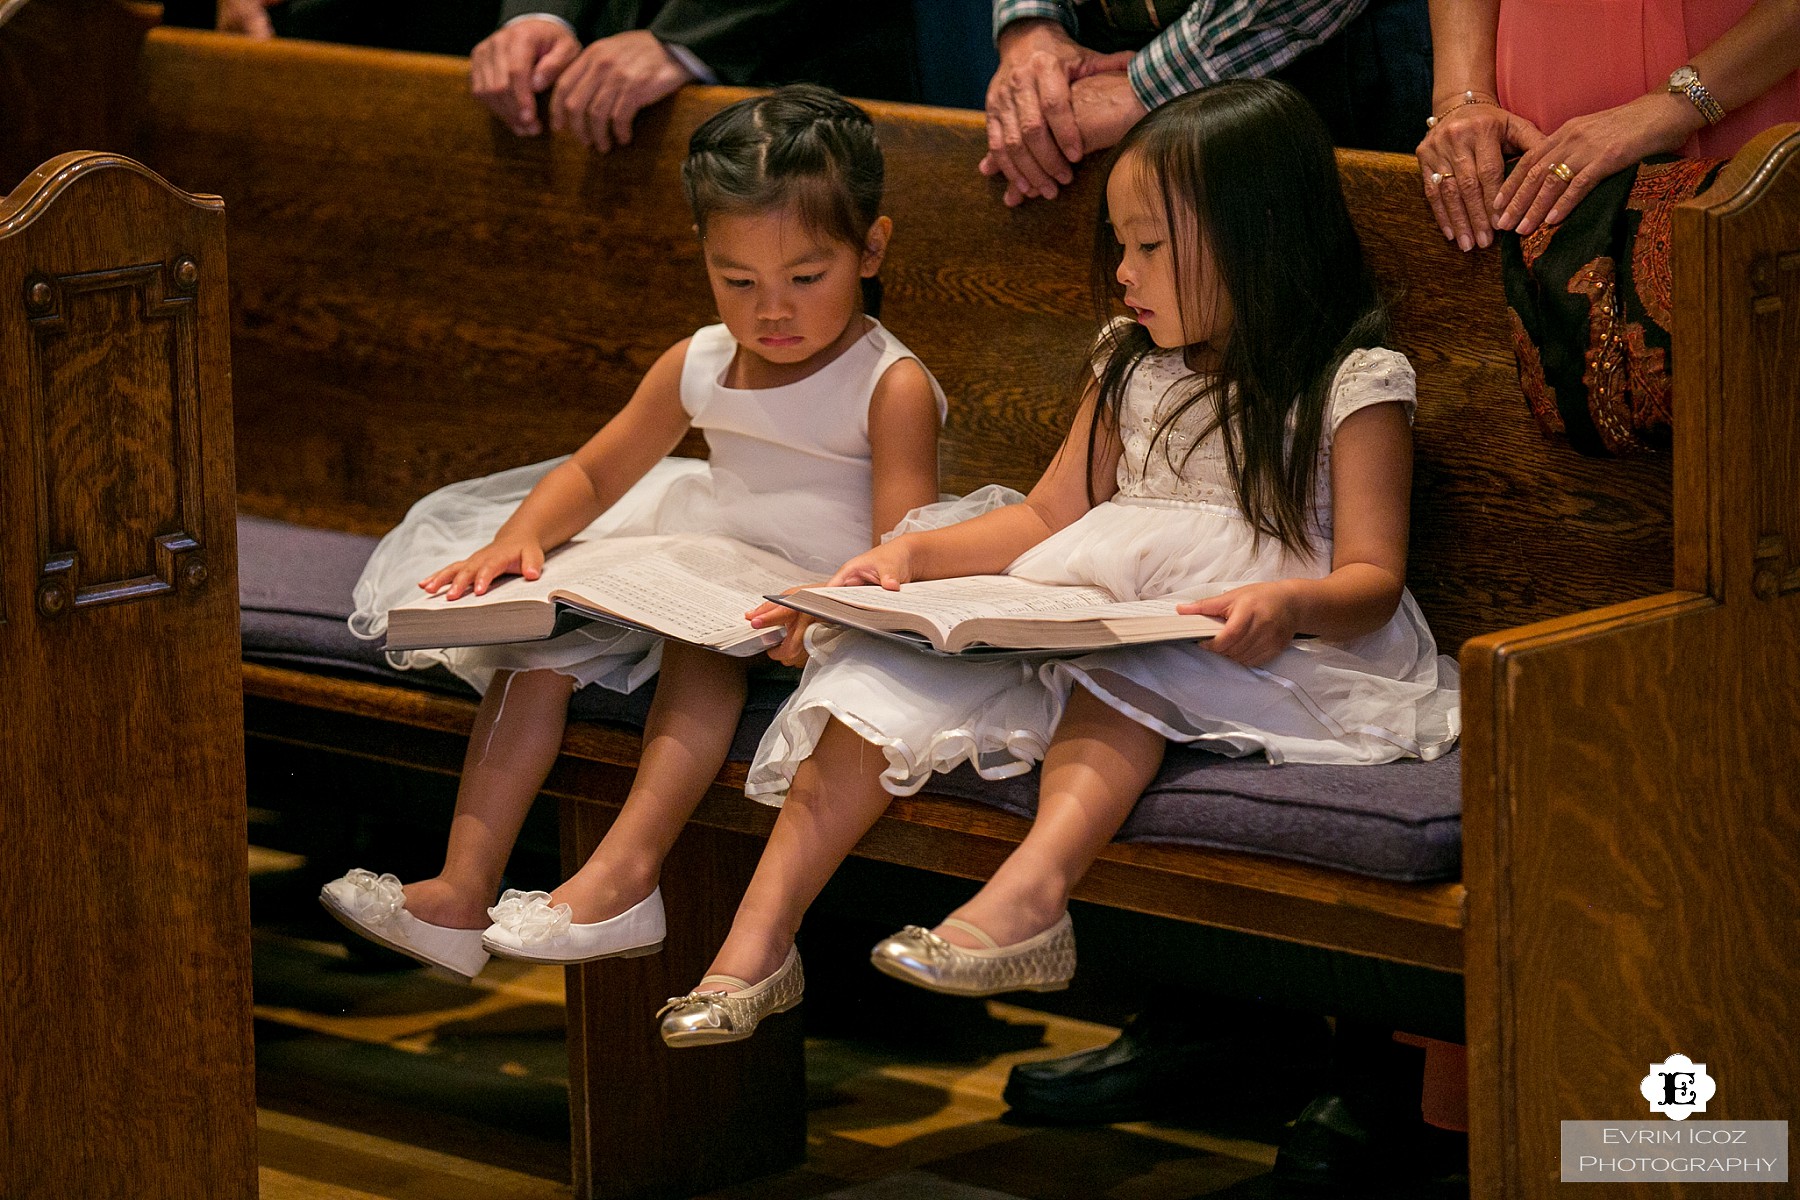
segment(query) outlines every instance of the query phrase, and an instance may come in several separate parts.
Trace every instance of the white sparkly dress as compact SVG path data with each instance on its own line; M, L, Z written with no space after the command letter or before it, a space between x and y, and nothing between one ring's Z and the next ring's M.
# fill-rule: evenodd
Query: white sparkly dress
M968 761L989 779L1022 773L1043 757L1074 685L1171 740L1235 756L1263 752L1270 762L1380 763L1408 756L1432 759L1448 750L1460 730L1455 660L1441 655L1409 591L1385 627L1352 641L1298 640L1262 667L1246 667L1188 641L1124 648L1064 659L944 660L861 634L817 629L804 678L763 739L747 780L750 796L779 804L799 763L810 755L830 717L836 717L885 753L884 788L910 795L936 773ZM1197 403L1166 436L1170 446L1151 444L1156 430L1192 378L1178 351L1151 355L1134 372L1122 404L1119 492L1011 563L1008 573L1043 582L1102 586L1119 599L1209 597L1246 583L1329 574L1331 557L1330 460L1333 433L1346 416L1370 404L1397 402L1414 411L1414 375L1405 357L1391 350L1356 350L1340 366L1331 389L1315 500L1320 532L1314 554L1298 556L1270 537L1257 540L1239 510L1218 434L1192 445L1212 406ZM927 510L910 527L933 524Z
M694 427L704 432L709 459L665 458L578 536L631 536L680 532L722 533L782 555L825 576L872 544L872 488L868 409L875 386L890 365L914 355L876 320L863 338L817 372L791 385L769 389L731 389L722 384L737 347L725 325L704 327L691 338L680 380L680 400ZM384 636L389 608L424 597L417 581L486 545L537 481L564 458L450 485L424 497L378 545L355 588L351 630L367 640ZM594 624L541 642L392 652L388 661L404 670L443 665L483 692L499 669L547 669L619 691L633 690L657 672L662 641L649 634ZM942 420L946 400L933 379Z

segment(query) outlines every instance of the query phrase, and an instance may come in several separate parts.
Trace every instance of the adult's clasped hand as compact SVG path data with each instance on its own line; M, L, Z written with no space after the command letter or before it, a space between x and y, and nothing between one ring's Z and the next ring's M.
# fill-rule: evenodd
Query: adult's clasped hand
M1418 148L1424 194L1444 236L1466 251L1492 244L1495 229L1496 199L1506 178L1504 156L1537 145L1544 136L1529 122L1489 101L1454 103L1433 120Z
M1513 167L1494 199L1495 227L1523 235L1564 220L1600 181L1654 154L1675 152L1705 121L1684 97L1653 93L1612 108L1570 119L1530 148Z
M1704 121L1683 97L1652 93L1610 109L1569 119L1547 136L1524 118L1492 104L1458 105L1436 120L1418 147L1425 195L1445 237L1466 250L1489 245L1496 229L1523 235L1564 220L1601 180L1653 154L1676 151ZM1521 155L1509 172L1503 168L1502 156L1516 152Z
M276 35L267 10L281 0L220 0L217 6L215 26L218 31L239 34L260 40L272 38Z
M1115 144L1147 111L1134 94L1124 73L1133 55L1129 51L1104 55L1080 45L1056 21L1032 19L1009 24L999 39L1000 63L986 96L988 151L977 166L984 175L1003 175L1007 182L1004 202L1013 207L1029 198L1054 199L1073 180L1074 166L1087 155Z
M555 132L570 132L600 153L630 142L635 115L696 78L653 33L637 29L597 40L585 48L561 22L529 18L499 29L471 52L471 92L518 136L535 136L543 132L535 97L549 88L550 125Z

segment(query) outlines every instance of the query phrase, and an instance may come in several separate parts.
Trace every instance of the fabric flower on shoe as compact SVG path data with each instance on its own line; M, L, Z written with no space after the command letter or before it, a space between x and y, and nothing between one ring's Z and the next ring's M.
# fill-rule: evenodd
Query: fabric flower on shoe
M539 891L523 892L515 889L507 889L496 905L488 909L488 915L494 923L514 934L525 944L542 944L567 933L572 920L572 909L565 903L551 905L549 892Z
M387 923L404 910L404 896L400 880L390 872L378 875L369 870L358 868L348 872L343 878L355 891L349 899L354 916L369 925L378 927Z

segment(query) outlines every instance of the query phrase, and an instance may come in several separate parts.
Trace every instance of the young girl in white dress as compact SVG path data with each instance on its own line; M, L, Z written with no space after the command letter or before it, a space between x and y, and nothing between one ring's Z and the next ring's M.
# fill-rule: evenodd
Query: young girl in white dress
M662 1010L662 1036L674 1046L746 1037L762 1016L797 1004L801 984L793 940L805 908L890 801L965 760L992 779L1043 766L1036 817L1028 835L977 895L932 930L911 926L873 949L877 968L933 990L972 995L1066 987L1076 965L1067 899L1157 772L1169 741L1277 762L1371 763L1444 754L1458 733L1457 677L1405 589L1414 375L1402 355L1380 347L1384 314L1346 209L1327 132L1305 101L1285 85L1261 81L1216 85L1157 109L1122 141L1108 181L1097 257L1132 317L1105 329L1071 434L1026 501L934 529L929 511L906 523L909 531L848 562L832 581L898 588L913 580L1005 572L1044 582L1103 586L1120 599L1177 597L1180 611L1220 617L1225 627L1210 643L1165 643L1059 659L962 661L929 657L869 636L812 628L812 655L801 684L764 738L748 779L752 797L785 805L710 977Z
M682 170L721 324L705 327L662 354L622 411L570 457L448 487L423 499L380 544L357 586L353 631L381 637L389 608L425 594L481 595L506 574L538 578L548 552L571 538L689 531L728 534L827 574L915 508L937 499L936 441L946 406L940 387L912 354L864 308L892 231L880 208L884 165L868 115L823 87L795 86L730 106L695 132ZM539 643L392 654L398 667L445 666L484 693L464 766L442 872L412 883L358 869L324 886L322 902L351 929L420 960L471 977L495 954L563 964L657 950L665 925L657 877L666 854L725 759L744 703L746 660L597 624ZM555 760L573 690L590 682L629 692L660 671L639 770L622 811L587 864L551 893L510 891L492 908L505 863L527 810ZM704 432L710 460L666 458L691 427ZM772 657L801 662L799 621Z

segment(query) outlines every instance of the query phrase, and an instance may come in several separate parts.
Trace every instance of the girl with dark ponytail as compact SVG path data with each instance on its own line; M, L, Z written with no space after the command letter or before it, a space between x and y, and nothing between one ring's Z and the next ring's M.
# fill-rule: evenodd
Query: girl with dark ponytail
M946 403L932 375L875 317L879 274L893 225L881 212L884 161L867 114L827 89L797 85L730 105L695 131L682 173L720 320L665 351L622 411L570 457L451 486L423 499L377 549L357 587L353 631L371 639L384 634L389 608L422 596L484 595L507 575L538 579L547 553L568 540L684 532L727 535L825 575L938 494L936 442ZM352 930L427 963L472 977L492 955L565 964L658 950L665 923L658 879L664 857L723 762L742 712L747 660L636 632L592 624L542 642L389 654L400 668L446 667L483 693L441 873L410 884L360 868L324 886L322 903ZM520 823L558 754L571 693L588 683L629 692L661 673L646 724L640 769L622 811L590 860L553 892L509 890L490 908ZM705 434L709 460L667 458L691 428ZM804 660L800 621L769 655L790 665Z

